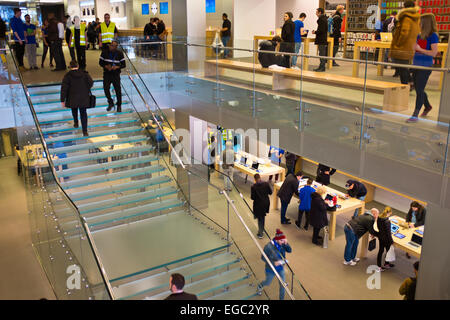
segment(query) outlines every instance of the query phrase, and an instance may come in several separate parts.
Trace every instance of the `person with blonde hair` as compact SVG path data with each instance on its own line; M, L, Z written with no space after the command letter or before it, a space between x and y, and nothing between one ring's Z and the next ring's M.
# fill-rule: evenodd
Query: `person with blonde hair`
M310 220L310 224L313 228L312 243L319 245L318 239L320 238L319 233L322 228L328 226L327 210L327 206L324 200L327 193L326 187L320 186L315 192L311 194L311 199Z
M420 24L420 33L417 38L417 41L414 48L415 52L413 63L414 65L426 67L432 67L434 63L433 58L438 54L438 49L439 37L437 33L437 25L435 16L431 13L426 13L421 15ZM409 123L418 121L420 111L423 105L425 105L425 109L421 115L421 117L426 117L432 108L425 90L427 83L432 71L430 70L426 70L414 69L413 73L414 75L414 85L416 93L416 100L415 109L412 117L407 120Z
M392 267L390 263L386 261L382 267L382 259L384 251L388 252L390 248L393 243L393 240L391 230L391 223L389 218L392 213L392 209L390 207L386 207L378 216L375 220L374 225L375 234L379 241L379 249L377 257L377 264L378 268L377 271L381 272L385 270L390 267Z

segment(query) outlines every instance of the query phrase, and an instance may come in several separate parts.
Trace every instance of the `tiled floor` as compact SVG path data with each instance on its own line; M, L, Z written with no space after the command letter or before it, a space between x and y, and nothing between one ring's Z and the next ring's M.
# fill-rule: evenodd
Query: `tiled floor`
M0 268L0 299L31 299L35 300L43 298L50 299L55 299L53 292L44 272L39 263L31 244L30 229L26 197L25 191L22 178L17 175L17 161L15 157L9 157L0 159Z

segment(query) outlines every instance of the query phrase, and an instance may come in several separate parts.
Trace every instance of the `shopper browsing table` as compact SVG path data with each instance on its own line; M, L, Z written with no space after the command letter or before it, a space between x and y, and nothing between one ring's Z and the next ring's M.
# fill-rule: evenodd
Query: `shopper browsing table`
M337 170L333 168L333 169L325 165L321 164L319 164L317 169L316 182L320 183L323 185L328 186L330 183L330 178L336 171Z
M376 237L378 237L379 243L379 249L377 259L378 272L381 272L385 270L391 265L387 262L382 266L382 259L385 249L387 254L394 242L392 236L391 227L391 223L389 219L390 215L392 214L392 210L388 207L378 217L375 221L374 228Z
M255 174L254 178L255 182L251 188L251 198L253 201L253 213L254 217L258 220L258 231L257 235L261 240L263 237L265 218L266 214L269 213L270 205L270 199L269 197L272 193L272 189L268 182L263 182L259 174Z
M291 253L292 249L288 242L286 237L280 229L276 229L276 234L272 241L267 244L264 248L264 252L269 259L271 263L275 268L276 272L280 275L281 279L285 282L284 260L286 253ZM260 293L263 289L264 286L270 285L273 279L276 275L267 261L265 261L265 267L266 279L258 285L258 292ZM279 291L279 300L284 300L285 290L282 284L280 282Z
M328 21L323 8L317 8L316 13L318 19L317 21L318 27L316 31L313 30L313 32L316 36L315 43L318 47L319 52L319 56L327 56L328 40ZM320 64L318 68L314 69L314 71L319 72L325 72L327 60L325 59L320 59Z
M303 50L301 50L302 46L302 38L306 33L305 29L304 28L304 20L306 19L306 15L305 13L301 13L298 20L294 21L295 27L294 37L295 45L295 53L299 54L301 52L299 51L303 52ZM297 64L298 56L293 56L292 61L292 67L298 69Z
M345 225L344 230L346 238L346 244L344 254L344 265L354 266L360 259L356 257L358 247L359 243L359 239L368 231L371 235L375 235L375 231L373 227L375 220L378 216L379 212L377 209L373 208L370 212L367 212L355 218L353 218Z
M320 230L328 225L327 210L327 206L324 199L327 193L326 187L322 186L317 189L317 191L311 194L311 201L310 220L310 224L313 228L312 243L318 245L319 234Z
M300 171L295 174L289 174L284 181L279 191L277 196L281 199L281 224L291 224L290 219L286 219L286 212L289 204L294 194L299 195L298 186L299 186L299 182L303 177L303 173Z
M221 30L220 28L221 35L221 39L224 46L225 47L227 47L229 40L230 42L231 34L231 22L228 18L228 15L224 12L222 16L223 22L223 24ZM229 56L229 50L225 49L223 53L223 58L228 58Z
M360 182L353 180L348 180L345 186L346 190L347 188L348 194L351 198L352 197L356 198L362 201L364 201L367 193L367 190L364 184ZM359 209L356 209L354 213L353 218L357 217Z
M315 189L311 186L313 182L313 180L308 178L307 185L300 189L299 193L299 197L300 201L298 212L298 218L296 222L295 220L295 224L300 230L303 215L305 212L305 219L304 230L308 230L309 223L310 219L310 214L312 198L311 196L315 191Z
M115 40L113 40L108 47L108 49L102 51L99 62L100 66L104 68L103 79L103 84L104 92L108 100L108 104L107 111L111 111L114 107L114 102L111 96L110 89L112 83L115 91L117 102L117 112L121 112L122 97L121 90L121 81L120 77L121 69L125 68L125 58L123 52L117 49L118 47L118 42Z

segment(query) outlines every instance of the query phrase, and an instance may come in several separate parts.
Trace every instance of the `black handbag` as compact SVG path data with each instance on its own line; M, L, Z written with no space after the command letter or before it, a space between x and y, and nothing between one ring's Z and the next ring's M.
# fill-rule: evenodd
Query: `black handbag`
M87 108L95 108L96 106L96 96L92 94L91 90L90 92L89 101L89 107Z
M368 249L369 251L373 251L376 247L376 238L373 239L369 241Z

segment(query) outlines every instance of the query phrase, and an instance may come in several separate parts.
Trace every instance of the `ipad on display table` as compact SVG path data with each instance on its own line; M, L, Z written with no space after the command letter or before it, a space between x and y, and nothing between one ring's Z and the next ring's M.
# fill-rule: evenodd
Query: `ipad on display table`
M400 239L402 239L406 237L406 236L400 233L396 233L395 235L394 233L394 236Z

